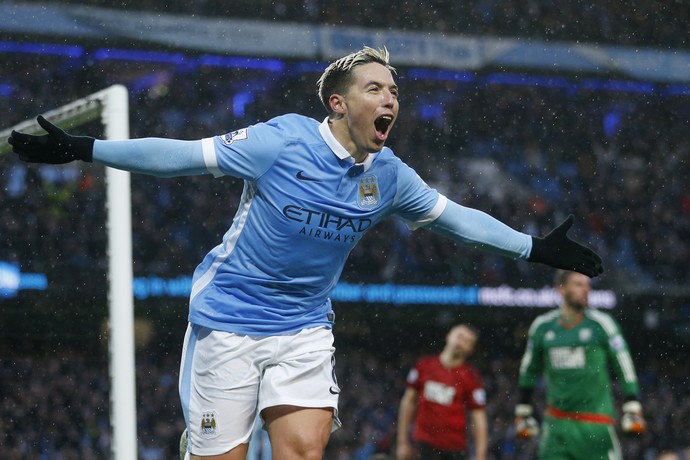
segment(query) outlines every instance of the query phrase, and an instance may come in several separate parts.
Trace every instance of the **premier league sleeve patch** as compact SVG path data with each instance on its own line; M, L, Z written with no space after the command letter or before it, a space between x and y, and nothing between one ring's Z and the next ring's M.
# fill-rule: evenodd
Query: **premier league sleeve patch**
M610 339L610 346L613 351L617 353L625 349L626 345L625 341L621 335L619 334L616 335Z
M479 405L486 405L486 393L484 389L482 388L476 388L472 393L472 397L475 403Z
M376 176L368 176L360 178L358 188L358 206L361 208L371 208L379 204L380 198L378 183Z
M227 146L231 145L234 141L246 140L248 137L248 131L247 127L242 129L236 130L221 136L220 137L223 144Z

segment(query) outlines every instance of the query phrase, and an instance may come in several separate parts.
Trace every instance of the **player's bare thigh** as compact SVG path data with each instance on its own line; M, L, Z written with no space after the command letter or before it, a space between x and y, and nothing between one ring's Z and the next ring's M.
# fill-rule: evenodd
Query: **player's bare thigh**
M283 405L266 408L262 413L268 430L272 448L272 456L274 460L317 460L322 458L322 454L328 442L330 435L333 417L331 408L305 408ZM211 456L201 456L191 455L190 460L245 460L248 449L248 444L241 444L229 451L223 454Z
M263 410L262 415L267 427L272 448L273 460L293 460L302 459L316 460L321 459L330 435L333 421L333 413L331 408L307 408L292 406L282 405L267 408Z

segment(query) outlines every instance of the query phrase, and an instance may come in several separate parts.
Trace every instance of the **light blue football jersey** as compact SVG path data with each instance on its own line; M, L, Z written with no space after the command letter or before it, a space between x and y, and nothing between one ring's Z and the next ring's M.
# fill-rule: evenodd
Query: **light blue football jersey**
M244 179L244 187L237 213L221 244L212 249L195 270L190 299L190 322L214 329L256 336L292 333L304 328L320 326L331 327L334 317L329 296L336 285L349 253L369 229L384 219L395 215L407 221L411 227L420 226L437 219L448 202L387 148L369 156L364 164L358 165L333 136L327 124L297 114L288 114L231 133L202 140L204 160L209 171L217 176L227 175Z

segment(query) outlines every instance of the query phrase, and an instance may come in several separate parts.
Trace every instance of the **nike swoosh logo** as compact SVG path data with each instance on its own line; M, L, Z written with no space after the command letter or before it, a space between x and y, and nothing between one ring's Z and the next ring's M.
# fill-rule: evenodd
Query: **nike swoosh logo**
M305 181L320 182L321 180L319 179L308 177L303 174L303 171L299 171L296 175L297 179Z
M340 394L340 389L336 387L335 386L335 391L333 386L332 385L329 389L329 391L330 393L335 395Z

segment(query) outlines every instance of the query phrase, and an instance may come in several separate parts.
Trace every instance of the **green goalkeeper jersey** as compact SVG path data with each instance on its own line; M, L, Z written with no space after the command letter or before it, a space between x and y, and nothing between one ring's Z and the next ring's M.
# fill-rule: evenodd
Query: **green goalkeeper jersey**
M527 347L520 366L519 388L534 388L541 375L545 376L547 388L546 400L548 405L558 410L570 413L585 413L607 415L614 418L614 409L612 393L611 369L616 374L623 394L632 396L637 395L639 389L636 374L628 348L616 321L608 314L597 310L586 308L583 320L569 327L564 327L559 320L561 312L557 310L541 315L534 320L529 330Z

